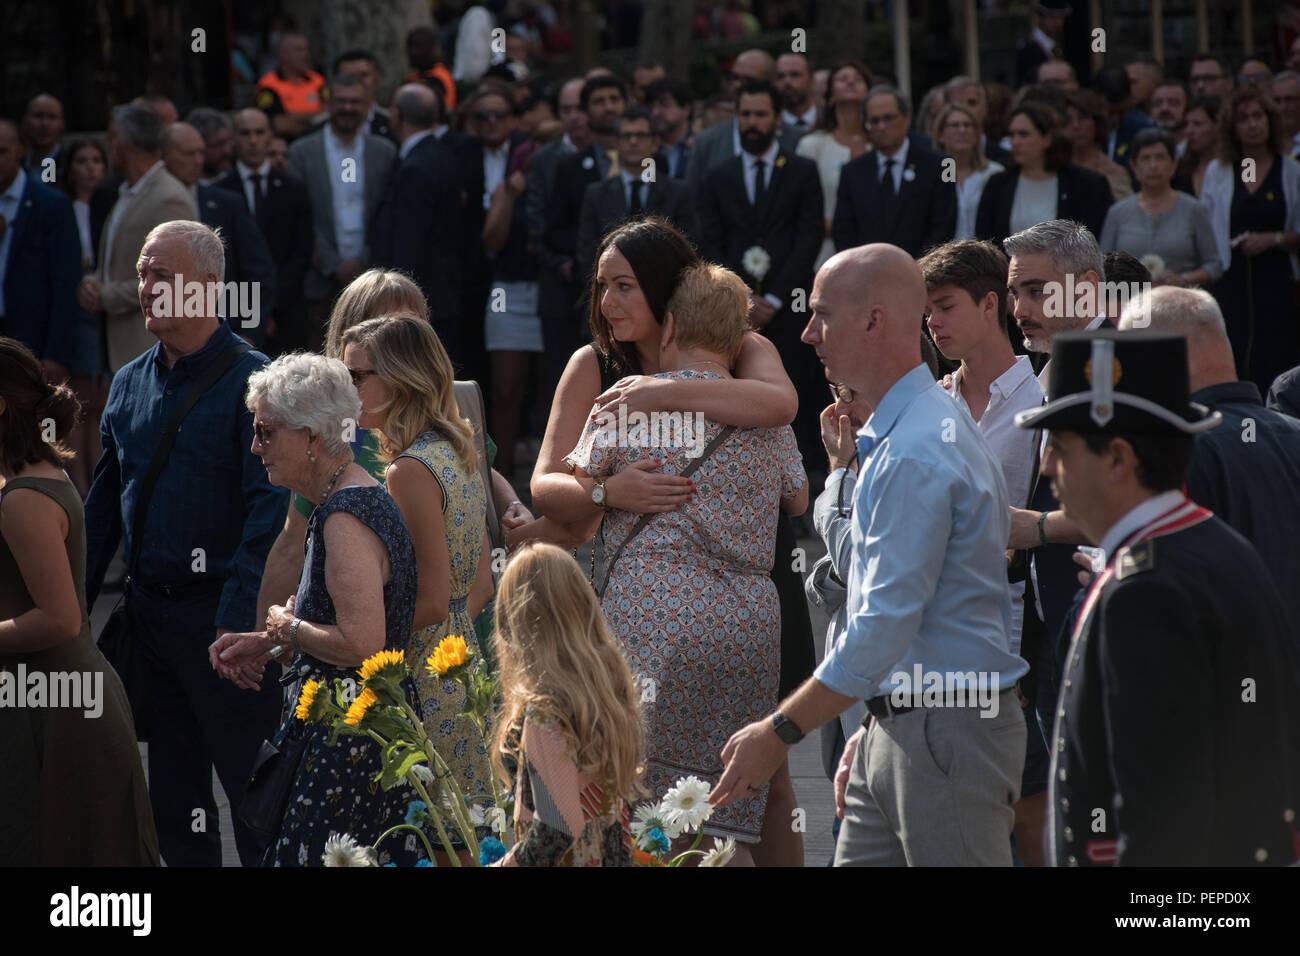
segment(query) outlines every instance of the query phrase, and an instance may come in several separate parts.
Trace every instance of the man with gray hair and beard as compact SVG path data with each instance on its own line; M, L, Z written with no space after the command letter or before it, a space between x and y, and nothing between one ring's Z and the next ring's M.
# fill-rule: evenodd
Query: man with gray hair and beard
M229 798L241 860L252 865L259 849L238 815L243 789L260 745L276 728L280 699L279 686L269 681L251 694L220 678L209 665L208 648L219 635L259 630L255 609L266 554L286 514L287 494L271 485L258 458L252 454L253 417L242 402L247 380L267 359L241 342L216 310L215 293L224 276L224 250L218 233L197 221L173 221L151 230L136 261L139 308L155 346L125 365L113 379L101 424L103 451L86 504L88 606L93 606L108 566L122 540L128 556L125 633L143 663L146 679L132 700L139 737L149 740L149 784L162 857L169 866L220 866L221 848L217 810L211 787L214 765ZM254 685L262 676L257 669L244 676Z

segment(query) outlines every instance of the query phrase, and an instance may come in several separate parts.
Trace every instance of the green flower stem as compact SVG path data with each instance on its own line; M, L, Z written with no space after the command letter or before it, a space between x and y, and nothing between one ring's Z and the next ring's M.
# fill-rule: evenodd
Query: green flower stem
M413 785L424 801L429 818L433 823L445 851L452 860L454 866L460 866L461 862L451 846L450 839L441 822L441 812L421 782L412 776L408 776L408 782ZM429 856L433 863L432 851Z
M449 767L438 753L417 715L407 702L403 701L401 706L414 727L421 746L429 757L432 769L443 783L444 790L449 787L452 806L452 816L474 858L478 858L479 846L471 824L464 798ZM435 805L433 801L426 799L426 804L432 809Z
M375 841L371 849L378 850L379 846L387 837L400 830L406 829L413 830L424 844L430 861L432 864L436 865L433 850L427 838L421 829L409 824L404 823L393 826L386 831Z
M680 861L689 855L696 853L704 855L705 851L699 851L698 848L704 836L702 824L694 841L688 849L680 854L667 864L669 866L680 866Z

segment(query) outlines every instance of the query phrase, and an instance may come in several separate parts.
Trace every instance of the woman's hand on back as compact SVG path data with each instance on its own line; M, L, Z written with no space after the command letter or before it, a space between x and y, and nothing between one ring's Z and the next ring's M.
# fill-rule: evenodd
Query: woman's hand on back
M674 386L672 380L661 379L645 375L624 377L596 398L595 404L601 410L617 416L619 404L625 406L628 414L637 412L646 413L668 409L668 394Z
M660 473L663 462L647 459L631 463L623 470L607 479L605 487L609 507L632 513L661 513L676 510L691 500L696 486L692 479Z

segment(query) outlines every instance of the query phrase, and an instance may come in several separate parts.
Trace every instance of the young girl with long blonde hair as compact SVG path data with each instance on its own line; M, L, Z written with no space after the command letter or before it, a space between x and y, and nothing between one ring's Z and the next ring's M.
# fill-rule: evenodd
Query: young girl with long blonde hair
M494 643L502 700L491 749L492 764L498 778L515 787L516 843L501 865L554 866L631 865L633 855L628 803L647 793L641 781L644 771L644 733L635 679L606 624L597 599L582 570L570 555L553 545L529 541L510 559L499 586ZM517 769L513 776L507 769L507 762Z

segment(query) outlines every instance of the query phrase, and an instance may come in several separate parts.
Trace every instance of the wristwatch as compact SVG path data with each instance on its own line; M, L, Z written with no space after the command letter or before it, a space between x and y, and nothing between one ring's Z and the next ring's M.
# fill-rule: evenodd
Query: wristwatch
M805 735L801 729L791 720L778 711L772 717L773 729L779 738L788 745L794 745L801 741Z
M301 624L301 619L294 617L289 628L289 633L290 639L295 656L302 654L298 641L297 634L298 629Z
M607 508L606 501L606 495L604 486L606 478L602 477L596 480L591 492L591 498L594 504L603 509Z

